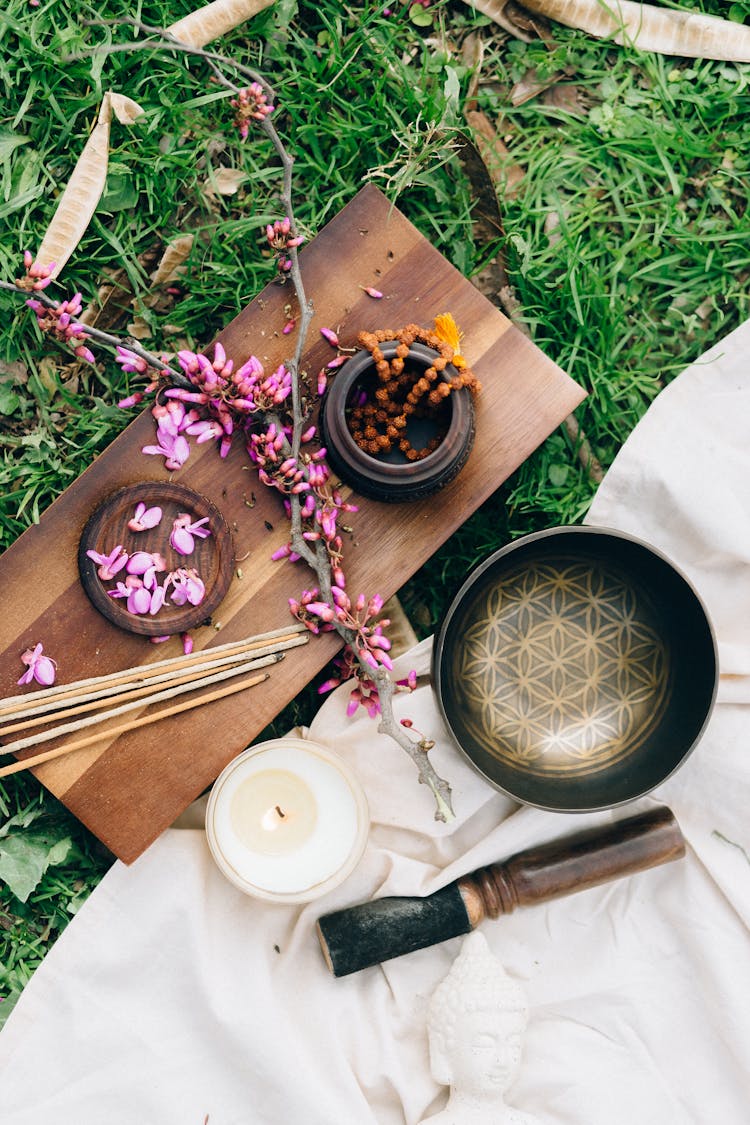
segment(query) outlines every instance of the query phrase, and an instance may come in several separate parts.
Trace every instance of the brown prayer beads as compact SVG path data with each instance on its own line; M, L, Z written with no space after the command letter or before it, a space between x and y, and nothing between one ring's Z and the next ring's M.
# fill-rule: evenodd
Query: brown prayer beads
M439 409L451 391L465 387L475 394L479 389L479 384L471 369L464 367L451 377L445 370L453 358L453 348L433 332L413 323L397 331L385 328L374 332L362 331L358 337L359 345L369 351L374 361L377 385L368 397L356 403L348 412L347 424L353 439L362 451L372 456L389 453L394 447L399 449L409 462L422 460L438 448L446 433L444 427L420 449L413 448L406 434L409 417L439 417ZM411 347L417 341L438 353L432 365L425 370L411 368L406 362ZM379 345L386 341L398 341L395 355L390 361L386 360Z

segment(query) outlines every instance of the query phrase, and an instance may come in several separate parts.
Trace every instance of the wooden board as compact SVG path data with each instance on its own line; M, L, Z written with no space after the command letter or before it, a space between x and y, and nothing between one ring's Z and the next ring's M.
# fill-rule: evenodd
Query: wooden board
M465 333L462 350L483 384L477 406L477 439L468 463L458 478L439 495L417 504L389 505L363 499L347 549L348 589L390 597L584 398L584 391L530 342L429 244L377 189L367 185L301 253L302 273L316 310L304 364L313 375L334 354L318 332L323 325L336 328L343 343L353 343L358 330L430 323L435 315L450 310ZM205 495L222 511L234 535L238 574L209 626L194 632L196 650L285 625L290 619L286 600L311 583L303 564L271 562L271 553L287 540L286 522L277 494L259 484L239 442L223 462L214 444L197 445L182 471L169 475L161 458L141 454L141 447L153 441L154 420L146 410L0 559L0 696L16 694L21 652L39 641L58 662L60 683L153 661L180 651L177 639L158 646L119 630L96 611L80 587L76 562L79 537L90 514L109 492L136 481L173 479ZM273 670L269 682L240 695L58 759L37 769L38 778L122 860L132 862L335 654L339 641L330 633L293 652ZM272 284L228 325L220 337L229 355L242 362L253 352L271 369L289 355L293 340L281 334L292 290ZM370 299L360 287L370 285L384 292L383 300ZM429 793L416 791L415 800L431 801ZM402 752L384 744L384 752Z

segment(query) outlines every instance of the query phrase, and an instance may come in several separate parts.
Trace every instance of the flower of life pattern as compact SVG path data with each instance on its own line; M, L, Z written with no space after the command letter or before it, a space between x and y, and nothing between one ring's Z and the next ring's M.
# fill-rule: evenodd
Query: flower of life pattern
M662 640L646 617L634 589L613 572L574 562L566 565L544 563L517 569L490 588L473 608L456 668L462 687L462 719L469 735L490 755L531 773L558 776L591 773L613 764L638 748L661 719L668 699L669 663Z

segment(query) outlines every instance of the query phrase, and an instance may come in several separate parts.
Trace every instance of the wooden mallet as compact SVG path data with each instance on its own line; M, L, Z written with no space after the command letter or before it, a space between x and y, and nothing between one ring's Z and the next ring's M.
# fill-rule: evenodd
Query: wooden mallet
M531 905L586 889L684 856L685 843L675 817L667 807L660 807L615 823L520 852L504 862L475 871L427 897L387 897L323 916L316 924L325 959L337 978L471 931L486 918L494 919L520 906Z

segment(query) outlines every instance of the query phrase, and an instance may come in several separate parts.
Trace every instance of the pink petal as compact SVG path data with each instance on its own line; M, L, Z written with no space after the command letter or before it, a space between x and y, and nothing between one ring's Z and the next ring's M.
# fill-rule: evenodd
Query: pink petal
M136 614L145 614L149 612L151 601L151 595L145 587L141 587L131 591L127 601L127 608L129 612Z
M145 505L139 503L134 519L130 521L128 525L131 530L141 530L150 529L158 525L162 518L162 509L158 505L145 510ZM138 523L138 527L133 526L134 523ZM140 509L140 515L138 509Z
M174 527L170 537L170 543L174 550L181 554L186 556L191 554L195 547L193 536L185 527Z
M44 686L50 686L55 683L56 671L54 663L51 659L45 656L40 656L32 667L34 677L38 683Z
M144 575L149 568L154 567L154 560L151 552L139 551L133 554L127 561L127 570L130 575Z
M160 586L156 586L151 595L149 610L150 615L156 615L163 605L165 600L165 593L164 588Z

